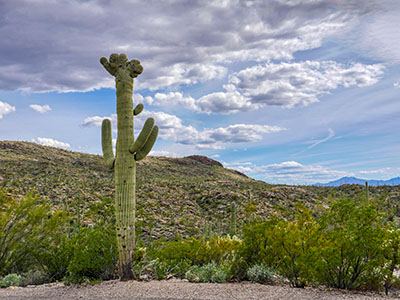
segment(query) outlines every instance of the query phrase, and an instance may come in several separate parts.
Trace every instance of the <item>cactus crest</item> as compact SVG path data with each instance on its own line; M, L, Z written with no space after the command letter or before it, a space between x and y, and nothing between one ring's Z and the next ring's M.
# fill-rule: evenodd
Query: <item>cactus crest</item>
M138 104L134 110L132 97L133 91L133 79L143 72L143 68L138 60L131 60L130 62L125 54L111 54L109 59L102 57L99 61L109 73L115 77L117 101L117 122L118 132L115 158L113 153L112 140L111 123L109 119L104 119L102 125L102 144L103 154L106 164L115 171L115 196L116 228L119 256L119 261L121 280L129 280L133 279L132 264L132 257L135 246L135 211L136 201L135 197L136 179L136 161L140 160L146 157L151 150L156 140L158 133L158 127L154 125L154 119L150 118L146 121L144 126L136 141L134 139L134 124L133 119L134 115L138 115L143 109L143 104Z

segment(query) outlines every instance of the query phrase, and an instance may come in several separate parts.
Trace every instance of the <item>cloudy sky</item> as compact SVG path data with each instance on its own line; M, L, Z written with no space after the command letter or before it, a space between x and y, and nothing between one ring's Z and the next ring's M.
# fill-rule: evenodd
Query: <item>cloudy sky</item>
M71 150L97 154L101 153L101 119L109 117L116 129L116 99L113 79L99 63L100 57L116 53L126 53L129 59L139 59L145 70L135 81L134 102L145 104L145 111L135 118L135 131L139 132L146 118L153 116L160 128L160 134L152 155L180 157L195 154L209 156L254 178L272 183L305 184L330 181L346 175L369 179L388 179L400 175L400 20L400 7L397 0L192 0L160 1L118 0L0 0L0 140L24 140Z

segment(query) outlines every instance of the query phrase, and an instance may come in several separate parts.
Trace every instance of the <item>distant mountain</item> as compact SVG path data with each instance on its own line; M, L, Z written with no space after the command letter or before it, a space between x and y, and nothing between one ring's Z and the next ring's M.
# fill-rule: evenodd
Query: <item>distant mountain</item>
M318 186L326 186L335 187L340 186L346 184L355 184L364 185L367 180L370 186L377 186L390 185L388 186L400 185L400 177L393 178L388 180L371 180L361 179L354 177L344 177L337 180L328 182L329 183L317 183L313 185Z

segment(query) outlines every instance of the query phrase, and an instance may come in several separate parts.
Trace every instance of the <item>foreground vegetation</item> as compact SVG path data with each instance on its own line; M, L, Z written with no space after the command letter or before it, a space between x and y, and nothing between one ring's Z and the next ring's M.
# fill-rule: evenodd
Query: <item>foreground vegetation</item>
M357 199L330 199L330 207L321 207L317 216L313 216L310 210L299 204L294 211L272 215L267 218L255 218L248 221L236 236L207 234L184 239L178 238L172 240L158 239L149 243L137 240L133 269L137 279L164 279L172 277L184 278L196 282L222 282L248 280L261 283L270 283L287 280L294 287L316 286L320 285L351 290L383 290L387 293L391 287L399 287L400 282L394 271L400 266L400 231L398 225L373 203L366 203ZM62 280L66 283L78 283L117 278L117 253L112 209L106 201L99 207L105 214L99 215L88 213L93 222L90 226L75 221L67 211L53 210L39 198L30 194L18 199L11 197L6 190L0 190L0 202L3 209L0 213L0 273L3 277L0 286L34 284Z
M262 283L287 282L296 287L324 285L344 289L388 291L392 288L398 288L399 248L400 187L371 187L367 196L363 187L354 185L335 188L277 186L254 180L234 171L223 168L219 163L205 157L194 156L180 159L149 157L137 165L140 174L137 219L137 244L133 267L136 278L141 280L177 277L196 282L219 282L248 280ZM83 154L21 142L0 142L0 286L37 284L62 280L66 283L94 282L118 277L113 204L112 174L98 156Z

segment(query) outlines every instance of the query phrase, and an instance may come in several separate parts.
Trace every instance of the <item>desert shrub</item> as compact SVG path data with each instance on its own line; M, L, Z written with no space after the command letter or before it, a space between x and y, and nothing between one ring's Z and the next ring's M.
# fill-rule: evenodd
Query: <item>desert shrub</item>
M49 282L60 280L66 276L68 272L68 267L73 256L73 232L69 233L69 229L68 224L65 224L63 230L58 232L58 234L38 245L33 251L33 255L40 266L40 269L45 273L47 278Z
M214 261L210 263L202 266L196 265L192 266L185 274L186 279L193 282L209 282L222 283L226 282L228 277L228 273L226 269L222 266L215 263Z
M247 270L247 276L250 281L260 283L272 283L274 280L275 273L270 267L260 264L258 264L251 267Z
M228 235L223 237L219 236L213 236L205 245L210 249L208 253L209 253L208 262L214 261L220 264L234 259L242 242L239 238L235 236L230 236Z
M160 241L151 246L146 258L149 260L153 260L157 259L159 264L162 264L165 269L171 274L177 277L184 277L191 266L200 266L207 265L213 262L224 266L224 275L220 271L221 278L225 276L224 282L228 277L232 277L230 270L238 256L237 253L241 241L237 238L228 236L224 237L215 236L207 241L203 238L191 238L186 240L170 241L166 242ZM217 274L216 281L218 276Z
M264 220L258 219L251 222L244 226L243 231L243 242L239 249L239 254L243 258L247 265L262 264L271 265L275 259L271 255L271 250L270 231L275 225L278 219L274 218L272 219Z
M23 274L20 282L20 286L34 285L38 285L54 281L49 278L48 274L41 270L35 270L33 269Z
M160 241L156 242L149 250L149 257L153 259L157 258L161 261L166 262L170 261L176 263L180 261L187 260L194 264L203 264L209 262L210 256L210 249L207 245L207 242L202 238L190 238L186 240L168 241L169 242Z
M38 263L36 259L37 250L50 243L61 232L66 220L66 216L65 212L52 209L47 203L42 203L38 197L31 193L19 198L10 196L4 189L0 189L0 255L0 274L17 273L22 273L27 271L33 267Z
M393 224L386 225L386 236L385 243L381 246L383 246L383 254L387 262L384 266L382 273L384 280L383 286L384 284L385 293L388 294L390 288L394 287L398 289L400 288L400 277L396 276L395 272L400 266L400 230L397 226Z
M165 262L161 261L157 258L155 259L150 261L145 267L145 272L149 274L153 278L159 280L166 279L167 275L170 273L170 269L169 265Z
M384 227L382 223L381 213L375 209L374 205L363 205L349 199L339 199L332 204L329 210L325 212L321 218L320 223L323 229L323 243L320 249L320 258L317 265L317 270L319 275L317 279L321 283L333 287L345 289L378 289L385 280L385 270L393 261L395 253L388 255L388 251L384 252L386 247L393 249L390 245L388 232Z
M0 287L2 288L6 288L10 286L19 286L21 281L22 276L15 274L9 274L4 277L4 278L0 280Z
M270 232L270 248L271 256L276 259L273 265L280 274L288 278L292 286L299 287L303 287L312 282L315 274L315 270L314 266L319 257L320 239L320 228L310 211L301 205L298 205L295 212L295 219L290 221L283 220L279 220Z
M69 262L68 269L68 274L67 281L74 283L79 283L87 279L109 279L113 278L118 255L117 254L117 250L116 239L114 231L100 226L96 226L92 228L81 228L78 233L74 235L71 239L72 256Z
M228 278L229 275L227 270L222 267L218 267L212 275L210 279L210 282L215 283L223 283L227 282Z
M313 280L313 276L315 272L313 267L318 256L319 241L319 227L310 211L298 204L296 211L294 220L287 221L276 216L272 216L267 220L257 220L246 225L243 230L243 242L239 252L246 262L242 266L242 272L251 266L261 264L276 269L278 273L287 278L294 287L303 287Z

